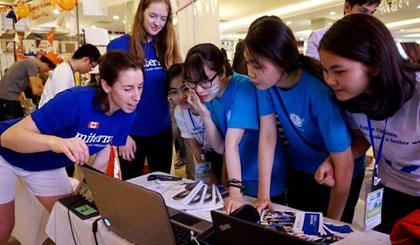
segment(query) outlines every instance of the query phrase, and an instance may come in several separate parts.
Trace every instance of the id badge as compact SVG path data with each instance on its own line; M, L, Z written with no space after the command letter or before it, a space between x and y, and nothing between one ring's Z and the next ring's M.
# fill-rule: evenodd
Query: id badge
M381 224L381 217L382 205L384 189L382 186L377 187L373 189L371 188L372 184L369 184L366 188L366 192L367 194L365 200L364 224L364 227L366 231L371 229L375 227L380 224Z
M200 181L201 179L204 183L208 183L210 176L211 167L211 163L209 162L199 162L196 164L195 171L195 180Z

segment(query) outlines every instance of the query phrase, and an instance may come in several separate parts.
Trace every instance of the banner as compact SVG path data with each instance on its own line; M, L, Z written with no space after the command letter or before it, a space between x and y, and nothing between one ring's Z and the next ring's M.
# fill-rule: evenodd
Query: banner
M51 0L35 0L27 3L29 7L30 13L29 17L31 22L30 21L30 26L36 26L45 23L53 21L55 18L53 13L53 9L51 5Z

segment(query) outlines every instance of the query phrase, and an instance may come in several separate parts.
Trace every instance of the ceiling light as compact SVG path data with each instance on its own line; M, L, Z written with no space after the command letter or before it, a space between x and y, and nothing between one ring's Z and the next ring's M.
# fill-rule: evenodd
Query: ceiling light
M292 21L287 21L286 24L288 25L292 24Z
M265 12L259 13L255 15L233 20L228 22L222 23L219 25L221 33L222 32L232 31L236 29L246 28L256 19L264 15L269 15L282 16L283 19L298 15L300 13L316 8L323 7L321 6L335 7L342 6L342 2L338 3L337 0L318 0L316 1L310 0L303 2L299 3L280 8Z
M60 11L56 9L55 9L51 12L54 12L52 13L57 15L60 14Z
M92 25L91 28L95 29L97 27L94 25Z
M328 22L328 24L326 25L331 26L332 24L332 22Z
M118 15L114 15L113 18L114 20L118 20L120 17Z
M386 24L385 24L388 28L392 28L408 25L413 24L420 23L420 18L413 18L415 19L411 19L399 21L393 22Z
M418 5L417 8L420 8L420 5Z
M336 13L337 12L332 11L328 14L331 16L335 15Z
M123 23L126 24L126 20L123 20Z
M300 37L299 40L303 41L304 39L304 37Z
M417 34L413 34L403 35L403 37L414 38L420 38L420 33L415 33Z
M406 30L404 29L400 29L400 32L404 32Z

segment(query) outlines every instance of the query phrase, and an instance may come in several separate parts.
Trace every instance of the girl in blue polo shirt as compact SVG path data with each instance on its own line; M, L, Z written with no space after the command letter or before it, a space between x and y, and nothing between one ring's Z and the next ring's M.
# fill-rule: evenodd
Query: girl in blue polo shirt
M277 115L290 145L290 168L288 188L288 201L290 206L301 210L322 212L330 218L341 219L348 195L353 171L353 160L350 146L351 140L340 109L335 100L334 95L327 85L322 82L320 66L309 58L299 54L293 34L289 28L277 17L270 17L266 16L258 19L252 24L245 40L245 55L248 65L248 74L256 87L261 125L260 140L260 168L269 169L273 155L274 144L277 140L275 115ZM330 155L336 164L336 185L332 188L320 185L315 181L314 176L317 169ZM263 205L269 204L268 200Z
M214 44L199 44L189 50L185 63L185 83L192 91L189 101L202 118L208 138L214 150L220 154L225 153L227 172L229 180L229 196L225 201L225 207L228 214L243 204L242 193L260 198L261 193L274 197L277 203L285 203L284 190L285 186L286 168L283 149L281 144L273 144L274 165L271 177L261 176L258 167L258 141L259 127L255 88L252 84L248 76L232 73L230 66L224 59L220 50ZM260 186L261 179L268 179L268 186Z
M86 163L90 155L98 153L93 166L98 167L107 163L110 143L116 146L125 145L129 130L136 117L134 112L140 99L143 82L143 61L134 55L119 51L113 51L106 54L100 61L100 84L95 87L78 87L63 91L56 96L41 108L24 118L1 122L0 127L1 138L0 155L0 244L6 244L14 225L14 199L16 188L15 184L17 176L21 177L25 183L30 193L35 195L49 212L56 200L70 194L72 190L66 173L63 167L74 163L79 164Z

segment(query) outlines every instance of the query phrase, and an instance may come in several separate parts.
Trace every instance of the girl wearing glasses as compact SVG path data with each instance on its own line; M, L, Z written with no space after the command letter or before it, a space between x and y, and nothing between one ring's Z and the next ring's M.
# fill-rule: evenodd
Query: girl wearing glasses
M292 31L278 17L266 16L258 19L252 23L245 40L245 56L248 67L248 73L253 83L257 88L257 94L260 118L260 168L268 171L271 167L274 149L274 144L277 140L275 115L277 115L289 142L290 152L290 167L288 191L288 200L290 206L301 210L322 212L329 217L339 220L341 218L348 195L353 171L353 160L350 146L351 140L342 116L341 111L335 100L333 92L321 81L321 72L319 64L314 62L311 58L300 55ZM314 176L317 169L325 159L331 156L335 163L336 185L331 188L319 184L315 181ZM269 202L269 198L266 203L261 203L263 209Z
M136 55L145 60L145 82L143 96L137 108L137 120L131 130L125 146L118 148L121 158L121 169L123 179L133 178L143 174L143 170L145 158L147 157L150 171L161 171L169 173L172 160L172 133L168 99L164 89L166 71L172 64L180 61L180 56L179 52L172 20L172 12L171 5L169 0L141 0L136 13L131 34L124 35L119 38L115 39L109 43L107 50L117 49L131 52Z
M94 168L105 169L108 162L110 143L116 146L124 145L126 141L130 127L135 121L135 110L141 96L143 83L143 61L136 56L127 52L113 51L106 54L100 60L99 70L100 76L100 84L93 87L77 87L66 90L58 94L41 108L24 118L0 122L1 145L0 150L0 244L6 244L14 226L14 198L16 190L16 177L21 177L30 193L34 195L50 213L56 200L69 195L72 191L71 184L63 167L72 164L83 164L87 162L90 155L98 153L93 163Z
M387 27L375 17L355 14L344 17L331 27L321 41L320 46L320 58L324 71L324 79L333 90L340 103L346 111L353 135L352 149L355 156L363 154L371 146L375 149L379 173L379 177L385 186L383 195L382 212L382 224L375 229L386 233L390 232L395 222L409 213L420 207L420 73L420 66L403 60L399 53L392 36ZM334 177L337 182L338 177L334 166Z
M273 169L271 177L264 176L267 186L261 186L260 182L258 164L258 140L259 128L255 88L247 76L234 73L218 48L212 44L199 44L189 50L185 63L185 83L192 91L188 101L200 115L204 123L207 136L214 150L220 154L225 153L227 171L229 182L229 196L225 201L225 207L228 214L243 205L242 192L248 195L260 198L260 194L266 194L278 203L285 203L284 191L286 172L286 167L283 149L281 144L275 144L275 151L273 148ZM267 193L261 193L260 188L267 191Z

